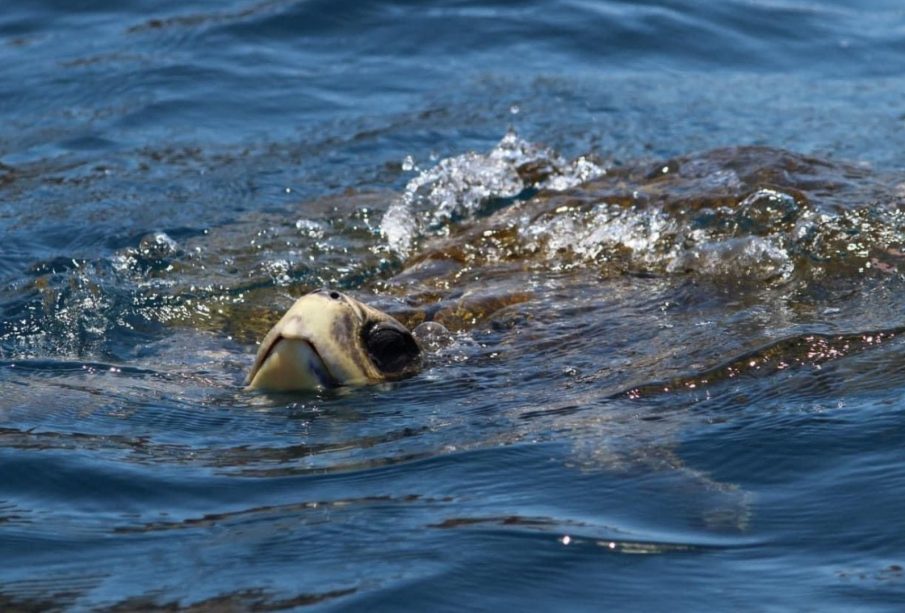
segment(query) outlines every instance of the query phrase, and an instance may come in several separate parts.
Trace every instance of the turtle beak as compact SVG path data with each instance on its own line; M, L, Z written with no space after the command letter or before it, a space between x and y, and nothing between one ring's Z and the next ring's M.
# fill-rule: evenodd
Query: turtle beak
M336 292L313 292L299 299L263 339L253 367L246 382L249 388L276 391L306 391L366 383L380 376L369 363L361 345L361 327L365 317L360 304Z
M307 340L280 336L270 346L259 366L253 374L248 385L252 388L262 388L275 391L304 390L312 390L337 387L338 383L313 344Z

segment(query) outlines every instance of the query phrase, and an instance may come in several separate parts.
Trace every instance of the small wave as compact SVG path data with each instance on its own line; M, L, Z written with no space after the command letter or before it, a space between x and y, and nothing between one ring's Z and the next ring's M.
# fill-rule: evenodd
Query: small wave
M887 345L897 339L905 329L894 329L847 334L817 334L813 333L788 337L732 358L721 364L699 372L670 380L639 385L614 395L612 399L625 398L634 400L676 392L697 392L726 381L741 378L766 378L783 371L806 368L819 371L823 365Z
M408 183L402 195L387 210L380 228L392 251L404 256L409 254L416 240L426 232L438 235L448 234L450 221L473 216L494 200L519 198L527 190L549 189L561 191L603 174L606 170L584 156L569 163L551 150L537 146L521 138L513 131L509 131L493 150L484 155L473 152L442 160L432 168L422 171Z

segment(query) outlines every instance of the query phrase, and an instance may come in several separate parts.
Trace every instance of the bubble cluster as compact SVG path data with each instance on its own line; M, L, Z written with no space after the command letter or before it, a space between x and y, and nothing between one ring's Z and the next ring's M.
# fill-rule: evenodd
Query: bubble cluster
M432 168L422 171L407 184L402 195L391 204L382 221L381 231L392 251L404 256L409 254L416 240L426 233L441 236L448 233L451 223L479 214L486 207L493 208L493 201L516 199L530 189L564 190L596 177L605 172L602 167L584 156L568 163L553 151L531 144L510 130L488 154L471 152L441 160Z

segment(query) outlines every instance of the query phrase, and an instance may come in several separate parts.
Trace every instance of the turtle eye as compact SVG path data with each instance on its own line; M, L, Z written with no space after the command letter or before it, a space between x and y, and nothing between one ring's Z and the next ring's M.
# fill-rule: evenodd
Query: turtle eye
M384 373L399 373L415 360L421 352L409 331L378 324L369 328L365 333L364 339L369 355L378 369Z

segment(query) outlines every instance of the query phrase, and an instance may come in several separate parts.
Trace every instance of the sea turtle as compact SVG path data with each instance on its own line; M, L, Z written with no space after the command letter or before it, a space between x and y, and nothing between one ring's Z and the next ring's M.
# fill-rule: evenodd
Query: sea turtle
M278 391L309 390L400 379L417 371L421 363L422 351L411 332L396 319L349 296L335 290L321 289L308 294L297 300L261 342L254 365L247 379L248 388Z
M424 322L434 322L455 333L511 316L513 305L541 301L555 291L546 310L554 312L563 299L575 301L583 282L592 287L623 276L660 277L679 286L689 273L720 288L724 282L783 287L812 283L831 270L870 266L882 272L895 267L887 250L860 248L851 241L855 229L866 245L880 245L889 228L846 202L869 200L882 188L863 168L832 164L786 152L759 147L722 149L661 162L614 168L572 190L547 190L459 223L448 222L445 232L433 232L431 215L422 220L412 201L402 200L397 208L420 221L421 237L397 255L401 270L388 279L371 278L377 307L388 311L388 315L337 292L322 290L300 299L264 339L248 381L249 387L282 390L329 387L399 379L418 371L423 351L408 330ZM698 365L725 361L725 343L692 345ZM659 377L681 377L687 361L664 362L664 355L651 354ZM363 260L385 252L371 245L376 228L368 227L354 236L366 241L353 253ZM227 318L229 325L269 324L267 313ZM771 339L766 335L758 339L740 338L735 350L742 354ZM358 279L386 268L386 262L372 261L372 272L351 268ZM350 279L314 279L348 286ZM601 366L602 377L608 380L614 369ZM631 372L643 372L636 357ZM257 292L268 302L266 289L256 288ZM285 238L273 228L274 240ZM320 242L322 227L313 234ZM308 232L313 226L295 224ZM249 335L236 329L236 337Z

